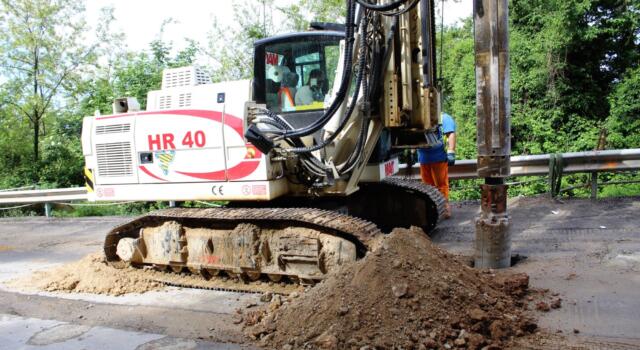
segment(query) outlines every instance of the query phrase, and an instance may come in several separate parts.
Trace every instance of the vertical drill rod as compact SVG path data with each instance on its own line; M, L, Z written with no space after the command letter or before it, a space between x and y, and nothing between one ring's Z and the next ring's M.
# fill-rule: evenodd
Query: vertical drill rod
M481 186L481 214L476 220L475 266L479 268L505 268L510 266L511 254L511 239L509 227L509 217L507 211L507 186L504 179L510 174L510 82L508 44L508 0L474 0L474 24L477 100L477 130L478 176L485 179L485 184Z

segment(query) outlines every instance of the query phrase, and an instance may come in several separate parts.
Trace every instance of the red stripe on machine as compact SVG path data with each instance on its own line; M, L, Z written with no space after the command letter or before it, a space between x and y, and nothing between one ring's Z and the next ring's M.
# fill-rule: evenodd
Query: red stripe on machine
M243 138L243 120L234 116L217 111L207 110L166 110L164 111L143 112L126 114L119 114L110 116L96 117L97 120L101 120L124 117L135 116L182 116L203 118L222 123L236 131L239 136ZM251 160L249 161L244 161L229 169L216 171L199 173L175 171L175 173L194 178L218 181L241 179L250 175L259 167L260 161ZM247 145L248 155L244 158L256 158L261 156L261 153L251 145ZM151 177L161 181L168 181L155 175L143 166L139 168L146 174Z
M225 179L225 170L222 170L218 171L201 173L183 172L179 171L175 171L175 173L190 177L201 179L219 181L224 181Z
M168 181L159 177L154 174L144 166L139 166L139 169L143 171L144 173L153 178L162 181L166 181L164 182Z
M227 175L229 180L234 180L241 179L248 176L252 173L259 167L260 161L244 161L229 169Z
M228 180L235 180L243 178L248 176L252 173L259 167L260 161L243 161L237 165L227 170L227 174ZM182 175L200 179L219 181L225 181L225 173L224 169L219 171L200 173L185 172L175 171L177 173Z

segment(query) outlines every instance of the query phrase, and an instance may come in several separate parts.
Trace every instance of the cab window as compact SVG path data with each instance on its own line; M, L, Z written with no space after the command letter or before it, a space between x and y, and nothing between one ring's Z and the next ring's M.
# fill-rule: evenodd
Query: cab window
M275 112L293 112L323 109L333 84L338 63L339 50L338 41L334 38L308 38L303 41L281 42L265 46L264 84L265 90L265 100L268 108Z

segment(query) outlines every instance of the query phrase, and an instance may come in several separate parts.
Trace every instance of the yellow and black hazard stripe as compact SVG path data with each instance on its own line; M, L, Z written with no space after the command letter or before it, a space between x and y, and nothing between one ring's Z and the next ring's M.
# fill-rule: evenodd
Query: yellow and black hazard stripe
M93 171L90 169L85 167L83 173L85 181L85 186L89 194L90 193L94 192L94 180Z
M168 163L172 161L173 160L173 156L171 154L167 154L161 153L163 154L159 154L158 157L162 162Z

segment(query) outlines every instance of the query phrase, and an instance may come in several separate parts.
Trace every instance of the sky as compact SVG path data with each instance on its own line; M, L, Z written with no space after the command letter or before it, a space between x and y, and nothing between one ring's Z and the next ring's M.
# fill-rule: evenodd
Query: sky
M184 37L192 38L203 44L206 42L206 37L211 28L211 24L216 18L221 26L233 25L233 6L248 0L105 0L87 0L86 6L88 23L95 23L100 14L100 9L106 6L112 6L115 11L116 22L114 27L125 33L127 46L131 50L138 51L148 49L150 42L157 38L161 25L165 19L172 18L176 21L168 25L162 38L168 42L173 42L175 50L185 46ZM454 24L460 19L471 15L472 9L472 0L462 0L458 2L447 1L444 8L446 25ZM296 0L275 0L276 7L293 3ZM274 20L278 20L277 16Z

